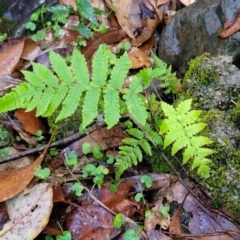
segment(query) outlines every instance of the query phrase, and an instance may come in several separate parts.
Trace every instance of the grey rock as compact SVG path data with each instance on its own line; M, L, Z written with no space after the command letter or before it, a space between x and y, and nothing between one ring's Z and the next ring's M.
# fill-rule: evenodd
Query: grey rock
M171 65L182 73L186 71L188 61L208 51L213 56L224 55L231 56L235 60L240 59L240 31L225 39L218 38L218 35L226 21L231 20L235 20L236 17L240 8L240 0L197 0L195 3L178 11L170 23L163 30L160 37L158 45L158 56L167 63Z

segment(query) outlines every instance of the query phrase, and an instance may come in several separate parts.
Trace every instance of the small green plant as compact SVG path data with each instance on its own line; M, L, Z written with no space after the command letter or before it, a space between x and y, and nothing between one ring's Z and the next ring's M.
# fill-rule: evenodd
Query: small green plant
M85 189L84 188L80 183L76 182L76 184L75 182L71 188L71 190L75 191L77 197L78 196L82 196L83 193L81 192Z
M114 218L113 224L114 228L121 228L123 221L123 214L121 213L120 213L116 214L116 216Z
M96 185L100 186L102 185L104 180L104 176L108 174L109 172L109 171L106 167L102 166L101 165L97 167L92 164L88 164L82 169L83 177L83 178L87 178L90 174L90 176L94 176L93 180L94 184L98 184Z
M140 240L140 237L139 237L134 229L128 229L124 234L124 240Z
M170 207L166 205L167 206L163 206L160 210L160 213L164 216L168 216L169 214Z
M70 151L66 159L66 164L69 166L73 166L73 167L77 166L78 162L78 158L75 152L74 151Z
M72 237L70 232L68 231L64 231L63 230L62 235L57 235L55 239L58 240L72 240ZM54 240L54 239L51 235L47 235L45 238L45 240Z
M198 173L204 177L209 177L209 167L208 165L212 162L206 157L214 152L210 149L202 146L207 145L213 143L208 137L196 135L207 126L205 123L198 122L201 111L199 110L190 110L192 101L191 99L187 99L189 100L182 101L176 108L164 102L161 103L162 110L164 113L166 118L162 123L160 127L160 133L161 135L165 134L164 141L164 148L165 148L172 144L172 156L176 154L179 150L183 149L183 164L187 163L192 158L191 170L198 168Z
M34 175L38 178L43 180L47 179L50 175L50 169L48 168L42 168L41 166L37 166L36 168L35 166L35 170Z

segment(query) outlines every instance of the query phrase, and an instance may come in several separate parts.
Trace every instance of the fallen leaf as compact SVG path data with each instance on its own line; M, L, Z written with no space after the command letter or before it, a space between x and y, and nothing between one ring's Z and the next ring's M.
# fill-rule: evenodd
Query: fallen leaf
M4 51L0 53L0 75L10 75L15 69L21 57L22 52L23 52L25 40L22 40L21 42L14 45L10 47Z
M36 117L36 110L33 110L29 112L25 112L25 109L20 108L20 109L15 110L15 114L14 114L17 119L22 123L23 127L24 130L34 135L38 130L41 130L43 134L47 132L47 129L39 117Z
M41 54L42 54L42 51L40 47L34 42L30 39L26 39L24 44L24 48L22 54L21 53L21 58L27 60L31 61L35 59Z
M77 209L76 209L70 213L67 217L67 229L71 232L72 236L72 238L77 240L84 239L93 239L104 240L107 235L111 238L112 232L113 232L117 231L113 229L113 215L103 208L99 206L91 205L84 205Z
M46 146L42 154L30 165L29 166L17 169L9 170L4 171L0 172L0 202L6 201L7 200L15 196L23 190L30 182L34 176L35 168L35 167L40 165L43 160L46 153L51 142L51 140L54 135L55 134L53 134L48 144Z
M136 29L140 29L143 25L142 24L141 13L140 2L137 0L113 1L115 0L106 0L106 3L109 8L113 7L118 21L119 23L122 28L131 39L135 39L134 32Z
M81 51L84 55L86 59L90 59L94 53L98 48L100 44L104 43L109 45L110 44L114 44L112 43L118 42L127 37L123 30L122 29L114 28L109 28L106 33L95 33L92 39L91 39L87 41L87 45L85 47L81 48Z
M0 233L0 238L5 239L13 239L11 240L19 239L24 240L22 239L30 240L35 239L46 225L48 224L50 214L52 210L53 205L52 200L52 188L46 183L40 183L29 190L27 194L23 192L11 199L6 202L10 220L4 226L4 227Z
M147 68L151 66L151 62L150 59L147 54L138 48L134 47L133 46L128 54L128 56L131 62L131 68L134 69L146 67Z

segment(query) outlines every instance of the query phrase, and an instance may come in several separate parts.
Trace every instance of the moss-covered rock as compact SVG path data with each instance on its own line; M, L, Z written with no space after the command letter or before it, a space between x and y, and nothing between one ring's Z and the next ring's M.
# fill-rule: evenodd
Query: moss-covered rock
M240 70L232 64L232 59L227 56L211 57L205 54L189 62L189 70L186 72L183 83L184 90L179 99L193 98L193 102L196 107L203 110L201 121L206 122L208 127L205 130L205 134L214 141L211 147L215 152L211 157L212 161L210 175L209 179L200 179L200 181L214 200L222 205L239 218L240 216L240 140L240 99L238 96L240 92ZM199 179L199 176L194 175L192 176Z

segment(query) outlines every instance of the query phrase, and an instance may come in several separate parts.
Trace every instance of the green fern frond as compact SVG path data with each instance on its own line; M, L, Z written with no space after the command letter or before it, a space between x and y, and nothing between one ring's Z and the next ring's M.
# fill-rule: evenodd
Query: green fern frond
M152 54L154 61L156 67L152 70L152 77L158 79L160 82L159 86L165 89L165 91L164 91L166 94L171 93L177 93L178 90L177 87L179 84L179 82L174 73L170 72L172 71L171 66L167 67L167 64L157 57L156 55Z
M192 99L187 99L189 100L182 101L174 110L173 106L163 102L161 104L162 109L166 117L162 123L160 127L160 134L165 134L164 143L164 148L165 148L172 144L172 156L176 154L179 150L183 150L183 164L187 163L192 158L192 163L191 168L193 169L198 168L198 172L207 178L209 172L206 171L210 168L202 166L208 164L211 162L207 157L214 152L210 149L201 147L212 143L210 139L204 136L197 136L206 126L206 124L199 122L197 122L201 112L195 110L191 110L191 105Z

